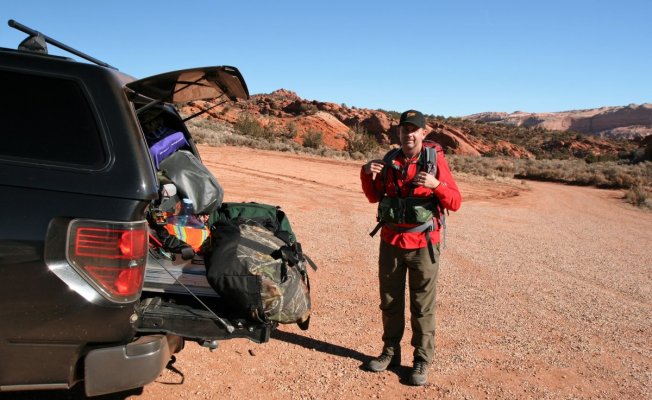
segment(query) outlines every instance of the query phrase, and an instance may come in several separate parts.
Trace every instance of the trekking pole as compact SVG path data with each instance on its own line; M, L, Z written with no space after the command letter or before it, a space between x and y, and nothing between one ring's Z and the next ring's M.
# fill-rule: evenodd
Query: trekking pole
M175 276L160 262L155 258L157 257L152 257L173 279L194 297L205 309L211 313L216 320L229 332L227 333L233 333L235 329L229 322L219 316L211 309L197 296Z

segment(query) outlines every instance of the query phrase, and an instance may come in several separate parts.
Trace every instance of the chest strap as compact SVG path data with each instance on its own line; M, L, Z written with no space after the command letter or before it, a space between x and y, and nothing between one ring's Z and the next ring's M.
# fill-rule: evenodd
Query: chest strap
M393 230L400 233L424 232L427 230L431 231L434 225L432 218L430 220L420 225L415 226L410 228L402 227L396 224L385 222L386 225Z

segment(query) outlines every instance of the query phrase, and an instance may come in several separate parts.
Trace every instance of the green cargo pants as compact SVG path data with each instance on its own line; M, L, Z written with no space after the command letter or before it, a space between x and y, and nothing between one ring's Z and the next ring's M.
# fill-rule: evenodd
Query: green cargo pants
M440 249L438 243L434 244L435 262L432 261L427 247L419 249L402 249L388 244L381 240L379 256L380 308L382 312L384 352L392 355L399 350L405 327L405 289L406 275L408 276L412 337L411 343L414 348L414 359L420 359L429 363L434 359L435 333L436 286L438 274Z

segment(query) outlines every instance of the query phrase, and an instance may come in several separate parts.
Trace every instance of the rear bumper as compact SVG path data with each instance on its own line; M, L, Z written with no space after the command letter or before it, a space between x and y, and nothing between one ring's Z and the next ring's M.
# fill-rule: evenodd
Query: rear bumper
M155 380L166 366L172 354L180 351L183 347L183 339L177 336L169 335L151 335L141 337L137 340L127 345L92 350L86 355L84 371L85 391L87 396L94 396L141 387Z

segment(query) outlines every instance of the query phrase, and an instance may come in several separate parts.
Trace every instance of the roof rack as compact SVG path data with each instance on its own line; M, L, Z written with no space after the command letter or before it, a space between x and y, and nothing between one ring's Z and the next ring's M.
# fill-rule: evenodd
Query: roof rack
M8 22L9 26L30 35L30 36L20 43L19 48L20 49L44 53L47 54L47 49L46 42L63 50L101 66L117 70L117 68L66 45L60 42L26 26L21 24L11 18Z

